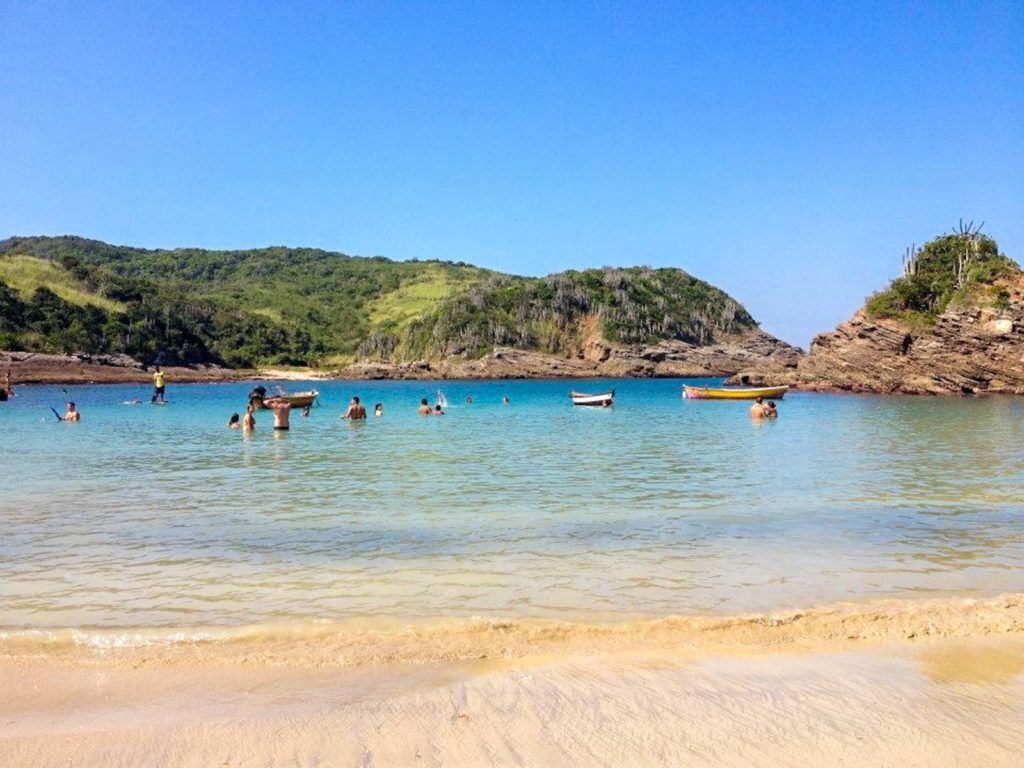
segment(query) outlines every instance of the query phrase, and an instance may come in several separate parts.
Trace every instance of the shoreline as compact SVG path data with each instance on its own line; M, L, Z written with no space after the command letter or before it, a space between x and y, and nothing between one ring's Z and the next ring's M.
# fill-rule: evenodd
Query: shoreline
M234 369L211 366L188 367L172 366L164 367L169 385L226 383L249 381L313 382L318 381L445 381L449 382L598 379L724 378L726 385L779 385L792 380L772 377L756 378L741 382L735 371L672 369L654 369L648 372L632 370L610 370L581 361L556 358L554 364L547 360L522 370L511 368L499 370L478 361L422 361L402 364L356 363L334 370L280 368ZM104 361L104 356L58 356L29 353L0 352L0 377L10 369L15 390L23 386L49 385L152 384L152 370L143 370L141 364ZM792 392L910 397L954 397L1019 396L1023 393L1015 389L968 392L952 391L936 392L910 388L889 388L841 387L803 382L788 383Z
M541 619L525 617L478 617L427 619L367 617L338 621L300 618L286 623L234 626L0 628L0 667L26 659L45 659L84 666L169 668L211 665L252 667L355 668L397 663L424 664L548 656L565 657L583 653L591 655L637 651L699 655L827 648L835 646L931 638L946 639L994 636L1024 636L1024 593L1008 593L989 597L868 600L746 614L662 615L602 621Z
M567 358L545 353L498 347L491 354L479 359L452 358L391 363L362 361L329 369L264 367L253 369L233 369L215 366L163 366L169 383L197 383L248 380L444 380L448 381L607 378L674 378L725 377L732 375L742 366L760 358L756 353L725 344L697 348L677 343L648 348L628 349L601 349L596 356ZM14 384L150 383L153 368L124 355L56 354L0 351L0 374L10 370ZM787 346L782 353L793 354Z

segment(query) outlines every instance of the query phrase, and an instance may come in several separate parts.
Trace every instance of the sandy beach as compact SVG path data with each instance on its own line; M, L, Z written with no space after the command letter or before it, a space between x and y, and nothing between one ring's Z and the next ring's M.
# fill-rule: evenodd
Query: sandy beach
M676 619L612 627L496 625L323 629L307 634L262 628L201 641L167 643L150 636L115 634L85 638L4 636L0 683L7 694L0 705L0 765L23 766L511 765L996 766L1017 766L1024 746L1024 632L1021 595L988 600L895 602L728 620Z

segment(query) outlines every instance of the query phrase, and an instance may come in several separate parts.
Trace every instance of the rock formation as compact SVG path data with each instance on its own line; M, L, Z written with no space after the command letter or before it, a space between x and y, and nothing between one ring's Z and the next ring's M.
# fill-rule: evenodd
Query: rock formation
M757 363L782 367L796 364L802 351L757 329L728 340L710 345L694 345L679 341L665 341L649 346L620 346L592 340L584 348L580 356L567 358L540 352L502 347L479 359L466 360L457 358L399 363L358 362L348 366L334 374L339 378L366 379L457 379L538 378L651 377L725 376Z
M831 332L821 334L813 340L809 353L795 365L768 364L745 369L729 381L736 384L789 384L802 389L892 393L929 394L1013 393L1024 394L1024 272L1017 269L976 290L968 301L951 303L929 326L892 318L873 318L866 307Z

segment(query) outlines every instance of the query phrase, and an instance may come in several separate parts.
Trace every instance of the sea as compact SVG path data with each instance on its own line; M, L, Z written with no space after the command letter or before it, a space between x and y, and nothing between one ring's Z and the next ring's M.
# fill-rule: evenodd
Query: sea
M167 385L167 406L152 405L145 385L22 386L0 409L3 478L0 492L0 634L7 638L48 631L100 632L197 630L373 621L467 620L477 617L611 623L672 616L728 616L888 598L966 598L1024 591L1024 397L947 398L790 392L780 403L777 421L751 421L748 402L685 400L683 383L716 384L721 380L610 379L585 381L287 382L291 391L318 388L319 400L307 417L295 410L290 432L274 432L270 412L259 411L252 435L226 427L231 413L243 413L252 382ZM569 390L616 391L613 408L573 408ZM352 395L359 395L372 415L360 424L340 419ZM450 404L444 417L417 415L421 397L434 404L440 389ZM68 399L83 413L79 424L57 421Z

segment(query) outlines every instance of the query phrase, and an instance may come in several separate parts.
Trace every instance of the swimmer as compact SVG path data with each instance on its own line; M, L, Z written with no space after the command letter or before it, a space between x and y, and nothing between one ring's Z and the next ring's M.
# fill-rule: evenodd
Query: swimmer
M311 406L307 405L308 406L304 406L301 413L302 417L308 417L310 414L311 410Z
M766 410L765 414L767 418L774 419L778 418L778 411L776 405L774 401L769 401Z
M70 401L67 404L67 411L63 418L65 421L72 422L76 422L80 421L81 413L77 410L74 402Z
M508 396L504 396L502 400L502 404L506 405L510 404L510 400Z
M238 413L234 413L229 417L228 427L231 429L237 429L241 428L240 417Z
M383 406L380 402L374 405L374 416L379 417L383 416Z
M342 417L343 419L352 420L361 420L366 419L367 416L365 407L360 402L360 398L357 396L353 396L346 412Z
M438 416L443 416L444 414L441 404L437 404L434 410L433 415Z
M471 396L467 396L466 401L467 404L473 404L473 399Z
M431 415L431 410L427 398L422 398L421 403L418 409L417 413L420 415Z

